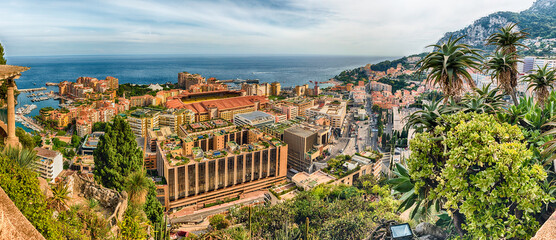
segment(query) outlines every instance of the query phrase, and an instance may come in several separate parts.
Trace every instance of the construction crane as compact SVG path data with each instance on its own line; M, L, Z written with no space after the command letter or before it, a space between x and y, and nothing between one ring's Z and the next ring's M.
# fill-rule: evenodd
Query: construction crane
M318 86L318 84L326 83L327 82L322 82L312 81L308 81L311 83L315 84L315 88L316 87Z

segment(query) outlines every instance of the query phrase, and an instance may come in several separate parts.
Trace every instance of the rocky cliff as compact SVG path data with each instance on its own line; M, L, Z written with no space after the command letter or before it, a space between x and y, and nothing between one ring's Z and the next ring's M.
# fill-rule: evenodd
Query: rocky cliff
M445 42L450 36L457 37L465 35L467 36L462 39L462 42L478 48L487 49L484 45L486 38L500 28L505 26L510 23L517 23L519 29L525 29L525 31L529 33L531 38L541 37L542 38L556 38L556 0L537 0L530 8L519 13L511 12L497 12L477 20L472 24L458 31L446 33L443 38L440 39L439 42Z

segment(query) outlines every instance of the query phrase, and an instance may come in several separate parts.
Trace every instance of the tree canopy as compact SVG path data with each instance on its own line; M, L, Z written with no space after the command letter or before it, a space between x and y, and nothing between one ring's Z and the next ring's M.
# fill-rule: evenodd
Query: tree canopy
M1 43L0 44L0 65L5 65L7 62L5 58L4 57L4 49Z
M415 184L415 192L428 191L427 200L440 200L441 206L454 214L456 223L471 236L479 238L520 238L531 237L539 226L533 215L541 210L542 204L548 202L550 198L539 185L547 176L542 166L537 164L529 164L533 154L523 141L524 137L519 127L497 121L493 115L461 112L456 114L442 116L444 124L437 126L430 132L420 133L415 136L410 145L412 153L407 162L410 175Z
M95 179L106 187L115 189L119 191L123 190L125 182L127 176L141 168L143 159L141 149L139 149L133 133L128 123L122 117L116 117L106 128L105 134L101 136L97 148L94 152L94 157L95 167L94 171Z

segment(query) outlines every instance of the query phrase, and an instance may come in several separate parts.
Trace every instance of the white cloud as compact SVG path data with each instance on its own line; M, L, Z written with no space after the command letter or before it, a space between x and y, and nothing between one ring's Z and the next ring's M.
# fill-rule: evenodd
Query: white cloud
M255 54L322 54L395 56L418 52L441 37L444 32L462 28L479 18L495 11L520 11L529 7L534 0L472 0L466 1L444 0L432 0L412 1L408 0L370 1L343 0L269 1L133 1L129 0L71 1L13 1L5 2L0 10L0 37L9 55L103 54L110 53L191 53L236 54L240 53Z

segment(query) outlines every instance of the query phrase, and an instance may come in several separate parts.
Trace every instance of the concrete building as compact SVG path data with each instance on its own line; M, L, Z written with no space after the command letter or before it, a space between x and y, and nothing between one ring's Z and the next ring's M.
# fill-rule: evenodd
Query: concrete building
M161 112L159 116L159 126L162 127L164 126L169 127L172 132L176 132L178 127L179 126L185 124L193 123L195 120L195 116L194 112L189 109L169 109L169 110Z
M247 96L270 96L271 94L271 84L267 83L263 83L259 84L255 83L242 83L241 85L241 89L245 91Z
M345 119L347 111L347 102L340 100L329 101L331 100L324 100L313 107L306 110L306 117L311 117L319 115L328 117L330 120L331 126L337 128L341 127Z
M330 128L322 126L298 125L285 130L283 135L284 141L289 146L288 157L288 168L292 168L298 171L308 171L313 163L322 153L328 146L327 146L330 136Z
M274 96L279 96L281 93L281 84L278 82L275 82L271 83L271 95Z
M191 74L187 72L180 72L182 73L178 73L178 86L183 89L188 90L190 86L202 83L206 83L206 79L199 74Z
M247 125L254 126L271 123L274 123L275 117L272 115L264 112L258 111L253 111L255 112L240 114L236 114L233 121L235 125L240 126Z
M166 104L166 107L178 109L191 109L195 114L195 121L198 122L219 118L224 120L231 121L236 114L247 113L267 108L269 101L267 97L261 96L242 96L238 97L233 97L222 99L211 100L189 103L184 103L178 99L169 100Z
M294 92L295 96L304 96L308 94L308 90L309 88L308 84L304 84L306 85L299 85L294 88Z
M297 108L297 116L293 116L294 112L290 112L292 114L289 119L292 119L298 116L305 117L306 117L306 110L314 106L314 100L309 98L292 98L294 99L289 99L283 102L285 106L293 106Z
M165 204L167 210L171 211L178 208L185 207L196 210L219 200L235 198L242 194L264 189L285 180L286 172L288 146L282 142L264 134L255 129L238 129L234 129L224 132L218 129L211 133L208 138L203 137L192 138L188 136L184 138L173 138L157 143L157 158L156 162L158 173L166 178L167 184L160 189L164 193L159 195L159 200Z
M88 119L84 118L82 119L78 119L76 122L76 130L77 134L79 137L83 137L86 135L91 133L92 131L92 122Z
M536 57L525 57L523 60L523 73L528 74L532 72L532 71L535 67L535 63Z
M372 81L369 83L369 87L371 91L385 91L392 92L392 86L387 84L381 83L376 81Z
M92 155L95 149L96 149L102 135L104 135L104 132L94 132L90 134L89 134L80 147L78 152L83 155Z
M328 174L321 171L321 169L310 174L306 172L300 172L296 174L292 177L292 182L294 182L297 186L302 188L306 191L310 190L315 187L319 185L328 183L329 182L334 181L337 179L336 178Z
M63 158L61 153L59 152L37 147L33 150L37 152L38 160L33 164L32 169L36 172L43 178L50 182L54 182L55 178L62 172L63 168Z
M146 109L139 109L134 111L128 116L127 120L130 125L132 132L138 137L146 137L147 131L148 129L157 128L159 127L160 112L158 111Z

